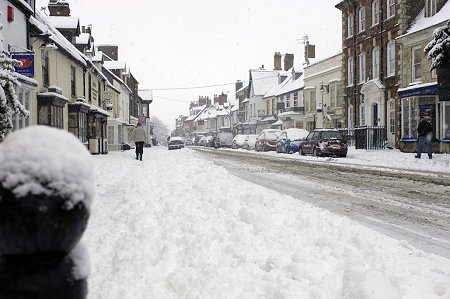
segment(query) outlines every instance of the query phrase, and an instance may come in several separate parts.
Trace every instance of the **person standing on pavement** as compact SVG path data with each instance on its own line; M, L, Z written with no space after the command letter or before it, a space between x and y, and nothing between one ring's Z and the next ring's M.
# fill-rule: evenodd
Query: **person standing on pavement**
M430 123L423 117L421 117L418 127L418 144L417 153L415 157L416 158L421 158L422 149L424 144L426 145L426 149L429 159L432 159L432 150L431 146L432 136L432 127Z
M136 160L138 160L142 161L143 151L144 144L147 143L147 134L145 130L139 122L134 130L134 134L133 135L135 144L136 152Z

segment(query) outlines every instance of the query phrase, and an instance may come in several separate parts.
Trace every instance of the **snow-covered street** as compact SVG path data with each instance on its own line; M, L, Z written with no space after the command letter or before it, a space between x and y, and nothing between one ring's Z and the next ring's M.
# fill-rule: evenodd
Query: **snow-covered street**
M89 298L450 298L450 260L418 250L405 241L391 238L349 220L293 198L237 178L191 149L169 151L163 147L144 148L144 161L135 161L133 152L113 152L104 156L95 156L97 195L93 203L89 225L83 240L90 253L92 273L89 278ZM436 161L444 162L448 158L443 154ZM440 166L439 171L445 172L445 166ZM414 163L432 162L423 160Z

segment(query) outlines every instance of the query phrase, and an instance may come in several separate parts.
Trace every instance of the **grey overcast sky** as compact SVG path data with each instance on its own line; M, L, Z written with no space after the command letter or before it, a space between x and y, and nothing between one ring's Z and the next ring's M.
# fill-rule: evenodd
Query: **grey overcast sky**
M248 70L264 65L266 69L273 69L273 58L274 52L295 54L294 64L300 64L304 61L303 54L302 36L308 35L310 44L316 44L316 57L320 59L338 53L341 48L341 12L334 7L338 0L145 0L112 1L96 0L67 0L70 5L72 16L80 17L80 25L92 24L92 33L96 44L115 44L119 46L119 60L125 61L138 81L140 89L155 89L204 86L233 83L237 80L248 80ZM175 118L181 115L188 115L188 108L190 101L197 100L199 95L212 97L223 92L234 94L234 84L210 88L173 90L153 90L154 102L150 105L151 116L156 116L172 130L175 126ZM36 0L37 9L47 6L49 0Z

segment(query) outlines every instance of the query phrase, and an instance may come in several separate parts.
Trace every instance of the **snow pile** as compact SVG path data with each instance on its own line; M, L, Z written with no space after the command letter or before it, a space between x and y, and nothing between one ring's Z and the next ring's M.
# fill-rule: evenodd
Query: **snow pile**
M342 298L450 298L450 260L415 249L405 242L390 238L349 220L268 189L241 180L189 149L169 151L165 148L145 148L143 163L135 160L133 152L113 153L95 158L98 195L92 209L89 227L84 237L91 254L92 272L89 281L89 298L96 298Z
M38 195L51 195L60 196L67 199L65 208L69 209L82 200L88 209L95 191L93 183L93 169L91 156L87 150L74 135L66 131L44 126L31 126L8 135L6 139L0 145L0 184L6 188L11 189L17 198L23 198L29 194Z

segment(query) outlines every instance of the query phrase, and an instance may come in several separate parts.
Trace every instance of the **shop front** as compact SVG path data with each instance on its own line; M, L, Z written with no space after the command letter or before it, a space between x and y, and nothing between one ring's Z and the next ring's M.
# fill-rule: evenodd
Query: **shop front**
M107 124L107 119L109 115L107 112L97 107L91 106L88 115L88 148L91 154L95 155L100 154L108 154Z
M417 129L419 122L422 117L426 119L432 126L433 130L433 140L432 144L433 152L439 153L445 151L445 143L450 141L450 132L444 130L446 121L445 116L446 109L450 109L445 101L440 102L437 93L437 83L427 83L425 84L419 84L409 87L399 89L398 93L401 100L401 132L400 149L405 152L410 152L412 153L417 151Z

